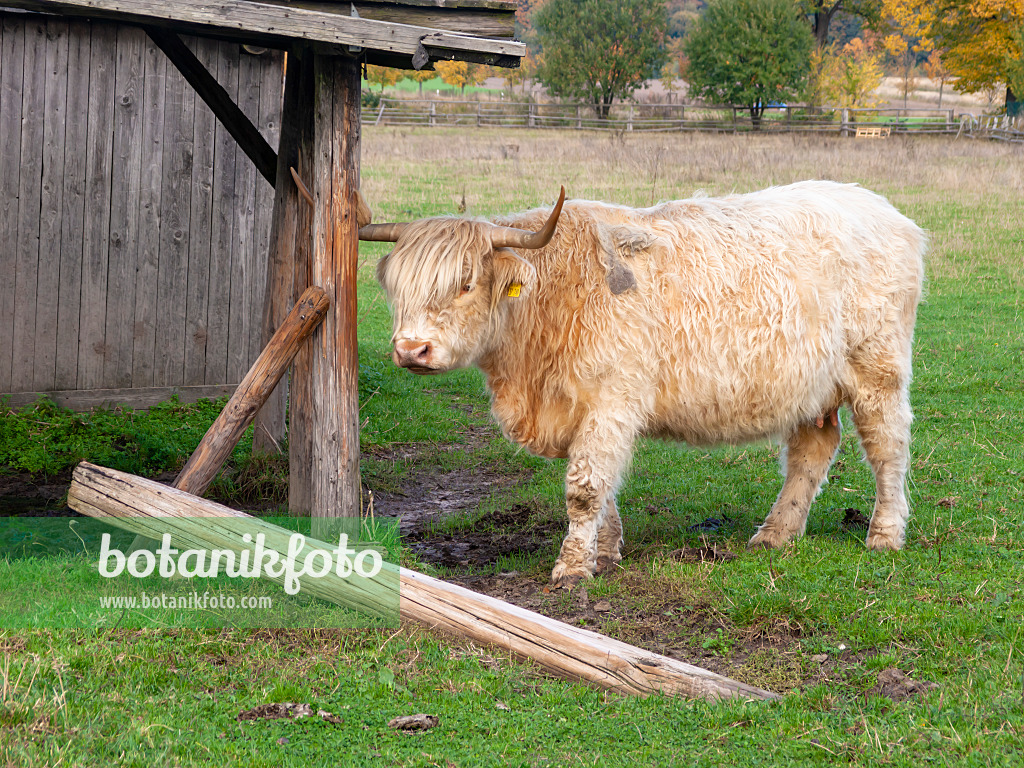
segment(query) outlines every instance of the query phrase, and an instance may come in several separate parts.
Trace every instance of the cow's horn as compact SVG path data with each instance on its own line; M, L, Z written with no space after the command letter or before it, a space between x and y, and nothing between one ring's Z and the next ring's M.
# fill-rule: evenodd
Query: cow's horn
M378 224L369 224L359 228L359 239L365 241L396 242L408 225L408 223L382 223Z
M562 186L558 200L542 229L536 232L510 227L495 227L490 235L493 248L514 247L529 249L536 249L544 247L551 239L555 231L557 223L565 198L564 186Z

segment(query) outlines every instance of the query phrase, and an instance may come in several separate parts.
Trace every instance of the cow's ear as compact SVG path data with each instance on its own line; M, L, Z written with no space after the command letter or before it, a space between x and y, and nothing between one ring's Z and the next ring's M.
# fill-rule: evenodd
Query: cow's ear
M497 249L493 252L492 269L492 306L496 306L502 299L510 299L514 300L525 296L535 286L537 279L536 270L533 265L511 250L504 249Z

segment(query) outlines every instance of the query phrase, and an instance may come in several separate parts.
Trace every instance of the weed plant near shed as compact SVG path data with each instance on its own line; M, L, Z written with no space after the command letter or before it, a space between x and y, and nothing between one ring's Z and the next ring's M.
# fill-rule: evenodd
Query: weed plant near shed
M711 703L619 697L554 680L500 652L407 625L397 630L0 632L0 756L9 765L530 765L1012 766L1024 764L1024 371L1024 245L1020 223L1022 150L994 143L899 138L870 142L799 136L610 135L366 127L364 131L362 191L379 222L454 212L463 202L472 216L496 214L551 203L563 183L569 195L645 206L669 198L748 191L813 177L857 182L884 195L931 234L925 301L920 308L914 354L911 519L903 552L870 554L862 545L874 487L849 424L828 483L812 507L806 537L783 550L747 552L745 544L781 487L777 444L693 450L649 440L640 444L619 500L627 540L621 569L569 594L542 591L565 529L564 462L533 458L504 440L490 420L482 377L474 370L421 379L390 363L390 317L372 273L384 245L363 245L360 273L360 383L364 488L374 493L374 513L429 511L403 528L408 564L554 616L780 693L781 701ZM31 589L31 578L58 578L60 565L3 563L3 588ZM308 703L334 717L237 719L267 703ZM437 714L439 726L409 735L387 727L392 717L417 713ZM181 414L197 442L207 416ZM16 433L5 415L3 438Z

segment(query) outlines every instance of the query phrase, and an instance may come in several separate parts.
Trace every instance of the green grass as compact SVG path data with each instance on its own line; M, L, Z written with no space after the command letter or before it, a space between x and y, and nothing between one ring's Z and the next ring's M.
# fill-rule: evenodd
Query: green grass
M421 89L419 83L407 78L384 88L384 95L388 95L389 92L398 91L407 95L412 94L418 96L421 92L424 98L429 98L440 92L450 95L460 96L481 93L493 94L495 90L477 86L468 85L463 89L445 82L438 76L430 80L424 81ZM378 95L381 91L380 85L373 85L364 80L362 84L362 90L371 90Z
M711 703L621 697L550 679L506 654L409 625L395 631L0 631L0 753L10 765L700 765L1014 766L1024 763L1024 437L1018 418L1024 407L1024 246L1021 242L1019 152L1003 145L923 139L876 142L783 136L619 136L518 132L364 129L363 189L380 222L451 212L462 194L477 216L550 202L562 182L571 195L645 205L705 188L712 193L742 191L814 176L857 181L884 194L931 233L927 289L916 332L910 527L901 553L868 553L862 529L843 527L847 508L871 515L874 485L849 427L828 483L814 504L805 538L780 552L747 552L743 547L780 487L777 445L696 450L643 440L620 498L626 537L624 569L588 584L589 600L609 600L611 611L582 619L565 595L553 595L542 609L656 651L679 653L694 663L787 694L777 703ZM563 520L564 462L539 460L506 443L489 423L483 379L475 370L421 379L394 368L387 353L391 322L371 270L384 245L364 249L359 292L363 483L382 491L399 489L414 474L498 466L527 480L500 487L474 511L438 526L448 532L470 531L497 506L527 501L542 521ZM9 467L63 467L82 457L113 464L135 451L128 426L111 427L69 449L75 421L93 418L46 412L0 419L0 448ZM152 427L170 459L138 461L131 471L165 471L184 459L212 416L199 406ZM272 701L308 702L343 718L339 726L319 720L236 722L238 712ZM900 702L871 693L880 671L893 667L940 687ZM542 583L553 563L557 539L549 548L496 563ZM408 736L387 728L389 718L417 711L440 715L439 728ZM730 561L709 563L679 561L671 552L707 541L738 555ZM710 517L723 521L714 531L694 529ZM40 423L72 424L48 433ZM24 572L20 589L31 589L32 574ZM141 414L127 420L141 431Z

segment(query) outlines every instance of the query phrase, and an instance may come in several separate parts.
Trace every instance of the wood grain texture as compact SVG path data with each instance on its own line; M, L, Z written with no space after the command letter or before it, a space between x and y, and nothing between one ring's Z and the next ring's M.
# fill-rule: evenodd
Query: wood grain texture
M65 137L67 149L65 153L61 221L60 266L56 369L55 390L71 390L77 388L83 254L86 207L85 193L86 181L86 155L81 149L87 145L88 133L89 67L91 56L91 27L87 22L75 21L69 27L68 83Z
M55 387L60 270L60 249L62 229L63 189L63 172L66 144L68 65L68 22L50 18L46 24L44 112L43 117L43 140L41 146L41 171L38 269L35 308L36 313L34 339L33 388L50 389Z
M296 377L309 376L309 407L299 409L290 425L293 436L298 430L307 435L306 444L310 450L309 503L313 518L352 517L360 515L358 392L358 350L356 332L356 274L358 247L356 213L359 172L360 110L360 76L358 60L314 54L313 167L310 176L314 201L310 282L323 288L332 299L332 309L320 330L311 337L309 367L297 366Z
M185 325L184 385L202 384L206 379L207 345L209 338L208 322L209 314L212 219L214 208L214 171L216 163L214 138L217 126L217 120L210 108L201 100L197 100L194 112L192 178L188 271L186 288ZM203 66L216 68L220 50L217 41L196 38L186 41Z
M136 298L136 265L139 254L139 199L142 180L143 144L144 35L140 30L128 27L118 27L117 33L115 88L114 92L113 157L111 194L108 309L106 315L103 383L111 387L125 388L132 386Z
M229 332L227 359L229 381L241 380L250 366L249 345L253 334L259 336L261 313L253 314L252 296L250 287L254 282L259 284L262 294L265 284L260 277L265 275L265 259L262 254L257 258L254 253L255 189L258 175L255 168L241 148L236 144L235 177L234 216L233 229ZM258 116L259 102L259 74L256 66L257 58L242 51L238 59L238 79L237 104L250 120Z
M135 304L133 331L133 352L132 385L138 387L151 387L158 384L155 374L156 336L158 310L159 260L163 206L162 202L164 149L164 95L167 65L166 58L153 42L145 38L143 51L144 63L144 99L141 180L138 201L139 246L136 261Z
M184 372L186 297L190 228L191 186L195 94L181 75L168 63L166 70L164 90L163 159L161 202L161 225L158 257L156 347L154 362L154 382L166 385L182 385Z
M0 133L0 228L4 241L0 246L0 272L7 277L0 281L0 392L9 392L12 387L14 327L16 296L15 292L18 249L17 244L18 233L21 144L21 107L22 103L25 39L25 24L5 15L0 21L2 34L0 42Z
M208 330L205 379L207 384L229 381L227 359L228 353L232 267L231 260L234 238L235 179L236 151L233 139L224 127L218 123L215 129L214 140L215 163L213 177L213 213L211 223L211 246L209 267ZM217 78L232 98L237 97L239 52L235 45L219 55Z
M249 54L253 61L253 68L258 81L259 101L254 123L270 146L274 148L274 163L273 180L268 181L257 171L255 182L255 202L253 228L253 242L251 258L255 266L255 278L249 285L252 314L250 320L249 359L254 361L268 341L262 337L263 309L266 295L269 272L269 248L276 180L277 147L279 142L283 100L284 62L280 60L280 67L267 66L268 52L258 54Z
M303 345L296 357L289 389L289 510L292 515L309 515L311 511L312 444L314 435L310 425L313 418L312 370L314 351L313 343ZM315 82L312 51L299 49L289 55L289 61L297 64L298 74L296 161L294 166L302 178L310 178L313 170ZM311 283L313 228L313 207L303 204L297 206L295 250L293 261L292 292L296 299Z
M116 29L108 25L93 25L89 67L88 136L86 148L86 173L85 198L87 215L84 220L83 238L82 287L80 309L78 387L86 389L102 386L106 341L105 337L108 279L109 231L113 105L115 59L110 54L116 40Z
M262 349L260 333L273 190L250 168L239 175L235 162L249 163L225 130L139 28L96 21L75 21L0 10L0 273L10 278L0 282L0 394L84 390L232 384L240 380ZM280 112L282 54L273 50L261 56L247 55L250 114L268 143L275 142ZM215 71L223 68L237 95L239 45L206 39L192 42ZM227 375L230 284L238 272L236 309L234 378ZM208 372L207 339L219 334L210 345L213 357ZM26 32L33 42L26 52Z
M347 54L349 45L367 49L412 55L421 43L448 52L447 58L459 58L461 53L480 53L510 57L522 57L526 52L525 44L510 40L499 40L411 25L351 17L349 8L344 6L339 11L307 9L295 6L252 2L248 0L177 0L173 4L153 0L6 0L8 5L68 14L80 14L142 24L167 24L184 30L232 36L257 42L272 42L283 48L296 41L336 47L335 54Z
M387 571L398 572L399 585L382 578L359 596L366 606L392 604L398 587L401 619L422 623L485 644L497 646L535 661L553 675L629 695L660 694L707 700L734 699L759 700L776 699L777 695L685 663L556 620L500 600L405 569L386 564ZM166 529L181 537L176 545L203 548L238 547L238 531L252 531L246 527L225 528L226 520L255 524L247 515L148 480L83 462L76 468L69 494L69 506L85 515L109 518L111 523L138 534L157 537ZM354 606L353 586L310 580L311 593L341 605ZM279 528L273 541L281 548L287 532Z
M25 26L24 67L24 80L22 96L21 145L18 154L21 159L21 169L17 194L21 203L18 208L16 249L17 253L16 271L14 275L16 300L13 331L12 387L16 389L34 388L35 329L37 286L40 253L39 248L40 206L34 202L41 199L42 159L39 152L43 139L45 105L43 99L46 77L45 59L46 53L46 37L45 20L37 19Z
M235 389L235 385L203 385L199 386L110 389L76 390L62 390L39 392L23 392L7 395L9 405L15 409L32 404L43 397L52 400L59 406L76 411L86 411L96 408L110 408L121 406L137 410L146 409L176 397L182 403L192 403L202 399L215 399L230 396Z
M295 264L297 225L297 195L288 170L298 162L299 125L304 116L299 110L301 57L294 56L289 58L285 81L277 158L276 181L272 208L267 254L267 273L261 329L262 344L268 344L294 302L292 290ZM287 436L286 415L289 384L285 376L256 416L253 441L253 452L276 453Z
M146 27L147 34L162 50L178 71L213 112L265 178L273 184L276 165L276 153L249 118L235 103L188 46L174 32L156 27Z

